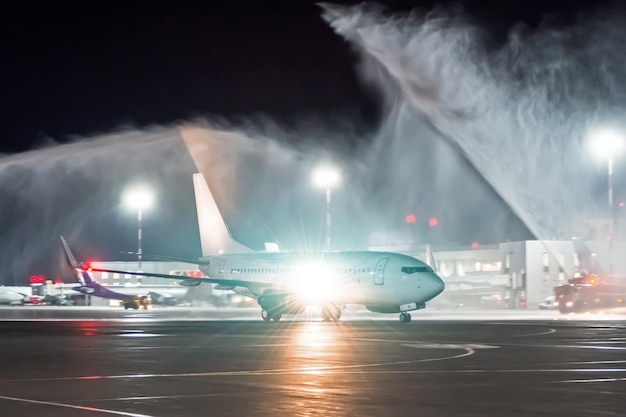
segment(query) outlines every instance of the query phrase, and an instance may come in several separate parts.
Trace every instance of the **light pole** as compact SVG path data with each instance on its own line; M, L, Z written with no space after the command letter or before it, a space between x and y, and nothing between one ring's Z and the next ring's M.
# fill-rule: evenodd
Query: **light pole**
M325 189L326 193L326 237L324 250L329 251L331 250L331 213L330 209L331 203L331 189L339 183L340 179L340 172L335 168L328 165L320 166L313 171L313 181L316 186Z
M606 129L594 133L592 146L594 151L598 157L605 158L608 160L608 204L609 212L612 216L614 212L613 191L613 158L623 149L624 143L623 135L619 132L613 129Z
M617 220L613 196L613 160L623 148L624 144L624 138L622 133L614 129L603 129L593 134L592 141L593 150L598 157L607 159L608 165L608 206L610 222L609 241L609 245L612 252L614 235L617 231ZM610 257L609 272L612 272L612 254L611 252Z
M150 208L153 202L153 195L151 191L146 188L139 187L137 188L130 189L124 193L124 204L131 209L137 210L138 226L138 248L137 252L138 260L138 270L141 271L142 265L142 214L143 210Z

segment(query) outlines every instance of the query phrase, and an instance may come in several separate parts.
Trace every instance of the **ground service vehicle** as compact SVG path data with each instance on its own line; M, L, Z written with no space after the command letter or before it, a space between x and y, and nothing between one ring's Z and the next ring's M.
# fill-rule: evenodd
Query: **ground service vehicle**
M142 307L146 310L150 303L149 299L147 297L141 296L143 297L135 296L133 297L122 300L122 303L121 303L125 310L128 309L134 309L136 310Z
M549 296L543 302L538 305L539 309L545 310L546 309L557 309L559 304L557 300L556 302L556 297L554 296Z
M554 292L560 313L568 313L572 312L579 313L613 308L626 307L626 276L622 275L610 275L588 274L581 277L568 280L568 283L555 287Z

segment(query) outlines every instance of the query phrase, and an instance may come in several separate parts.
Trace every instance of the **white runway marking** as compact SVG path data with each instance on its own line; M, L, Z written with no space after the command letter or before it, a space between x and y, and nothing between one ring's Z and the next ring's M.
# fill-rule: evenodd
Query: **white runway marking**
M553 328L549 328L548 330L543 332L531 333L517 335L511 336L514 337L521 337L538 336L550 334L555 333L557 330Z
M224 371L193 373L149 374L137 374L88 376L68 377L46 378L7 379L3 382L37 382L60 381L89 380L148 378L206 377L225 376L283 375L306 374L313 372L346 372L350 370L359 369L408 364L431 362L456 359L472 355L475 352L471 349L463 349L467 351L459 354L441 357L389 362L350 365L322 366L291 368L284 368L260 370Z
M402 346L421 349L461 349L465 350L484 349L496 349L500 347L493 345L477 344L452 344L446 343L442 344L436 343L417 343L413 344L403 344Z
M10 397L4 396L0 396L0 399L4 399L4 400L21 402L62 407L95 412L131 417L154 417L149 415L143 414L133 413L90 407L73 405L54 402L43 401L33 400L22 398Z
M512 344L506 343L501 345L504 346L529 347L541 348L574 349L606 350L626 350L626 347L614 346L608 346L586 345L552 345L530 344Z
M574 365L583 365L604 364L625 363L626 363L626 360L609 360L605 361L591 361L573 362L569 362L565 364Z
M557 381L553 383L589 383L610 382L617 382L626 381L626 378L601 378L599 379L583 379L573 380Z

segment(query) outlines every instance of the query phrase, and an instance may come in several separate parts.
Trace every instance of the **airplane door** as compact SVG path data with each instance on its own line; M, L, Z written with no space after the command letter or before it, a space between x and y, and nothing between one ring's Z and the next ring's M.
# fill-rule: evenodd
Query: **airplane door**
M376 285L383 285L384 283L384 271L387 264L389 260L388 258L381 258L377 263L375 268L374 283Z

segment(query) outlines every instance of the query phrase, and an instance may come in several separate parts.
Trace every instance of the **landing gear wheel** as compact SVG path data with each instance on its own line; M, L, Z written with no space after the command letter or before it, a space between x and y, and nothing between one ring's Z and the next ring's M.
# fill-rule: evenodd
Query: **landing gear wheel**
M330 321L334 321L336 322L340 320L341 316L341 310L339 307L335 306L330 306L332 307L324 307L322 310L322 317L323 321L329 322Z
M262 314L261 315L264 321L269 322L271 320L271 316L269 314L266 310L262 310Z
M329 312L327 308L323 308L322 311L322 317L323 321L328 322L331 320L330 312Z
M341 313L342 313L340 308L335 306L332 310L332 318L335 322L339 321L341 317Z
M410 313L404 312L402 312L399 317L400 322L405 323L407 323L411 321L411 317Z
M282 314L276 314L272 316L271 316L267 310L262 310L262 314L261 314L264 321L268 322L271 321L278 321L282 318Z

